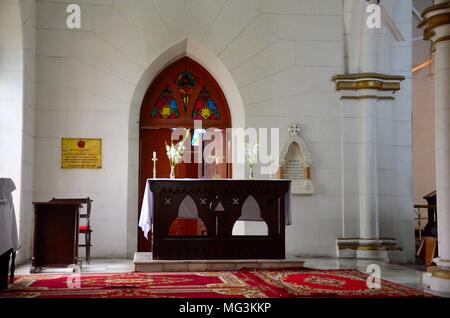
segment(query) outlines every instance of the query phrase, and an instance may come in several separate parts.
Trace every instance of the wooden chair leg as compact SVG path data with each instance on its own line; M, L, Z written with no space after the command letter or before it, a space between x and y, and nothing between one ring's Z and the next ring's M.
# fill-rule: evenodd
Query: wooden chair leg
M85 237L86 253L86 258L87 264L90 264L90 255L91 237L91 232L87 232Z

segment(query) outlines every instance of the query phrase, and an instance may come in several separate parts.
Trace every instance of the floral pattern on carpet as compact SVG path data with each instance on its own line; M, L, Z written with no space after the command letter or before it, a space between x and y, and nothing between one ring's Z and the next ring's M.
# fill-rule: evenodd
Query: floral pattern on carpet
M320 270L307 269L300 271L255 271L254 274L266 283L284 289L291 295L295 297L331 297L344 298L353 297L367 298L371 297L384 298L413 297L433 297L432 295L409 287L381 279L380 282L380 289L372 289L368 288L367 280L368 275L356 270Z
M123 273L111 274L51 275L45 274L25 275L17 277L16 282L6 291L0 293L0 298L171 298L281 298L304 297L335 297L339 298L354 297L386 297L390 298L407 297L433 297L431 295L409 287L382 280L380 289L368 289L366 282L368 275L354 270L323 270L304 269L300 270L251 270L184 273Z

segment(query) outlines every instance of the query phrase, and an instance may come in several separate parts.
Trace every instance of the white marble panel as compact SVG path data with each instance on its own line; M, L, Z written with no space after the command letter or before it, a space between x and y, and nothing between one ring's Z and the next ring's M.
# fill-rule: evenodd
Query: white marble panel
M39 74L38 83L53 84L63 83L66 86L87 92L94 93L120 101L130 101L134 90L134 86L97 69L90 65L73 59L63 58L55 58L38 56L36 67Z
M295 47L293 41L277 41L276 43L254 56L234 70L232 74L239 86L245 85L251 83L275 73L286 69L293 66L295 63Z
M329 16L307 15L287 15L279 19L279 35L280 39L293 40L337 41L341 41L343 37L343 21L341 16Z
M21 16L20 7L18 3L11 3L7 2L7 3L0 2L0 26L15 26L19 27L22 25L21 22Z
M310 90L311 84L310 80L311 76L311 68L297 66L267 77L259 81L241 88L241 94L245 104L265 101L271 99L298 94Z
M278 17L275 15L265 14L259 16L246 28L234 40L220 55L220 58L228 69L232 70L253 56L274 43L277 39L277 27Z
M22 103L18 100L5 100L0 102L0 124L1 130L18 130L22 129Z
M12 49L1 47L0 48L0 71L13 71L18 72L23 71L24 67L23 54L22 56L23 51L19 49Z
M261 0L261 6L262 12L273 13L285 14L318 15L338 15L342 14L343 6L341 1L337 0L316 0L312 1L308 0L281 0L277 1L269 0Z
M228 0L220 11L215 20L207 32L203 40L214 53L218 54L224 50L230 42L232 42L239 34L246 27L257 17L260 11L259 8L259 0L249 0L245 1L239 0Z
M315 66L331 66L333 67L342 66L343 60L343 46L342 42L330 41L296 41L296 65Z

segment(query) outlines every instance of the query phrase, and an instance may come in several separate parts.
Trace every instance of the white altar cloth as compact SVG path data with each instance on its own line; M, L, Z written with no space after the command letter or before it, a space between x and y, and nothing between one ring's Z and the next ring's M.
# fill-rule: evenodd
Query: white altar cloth
M152 230L153 208L153 195L150 189L150 183L153 179L148 179L146 183L141 210L139 222L139 226L142 230L146 239L148 239L148 233ZM260 210L256 200L246 200L242 207L242 212L239 221L263 221L259 213ZM198 212L197 207L192 198L188 197L188 199L183 200L180 205L178 216L182 218L198 218ZM285 202L285 225L292 225L292 220L290 198L290 190L286 195ZM190 181L198 181L202 179L177 179L175 180ZM226 182L229 180L238 180L236 179L221 179L216 182ZM162 180L172 180L174 179L155 179L161 181Z
M18 237L18 233L15 214L12 193L16 188L14 182L10 179L0 178L0 255L1 255L10 250L17 251L20 247Z

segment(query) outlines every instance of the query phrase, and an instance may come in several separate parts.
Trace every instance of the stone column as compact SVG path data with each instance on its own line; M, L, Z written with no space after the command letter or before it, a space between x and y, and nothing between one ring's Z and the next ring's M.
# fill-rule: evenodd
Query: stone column
M338 238L338 257L353 257L362 258L389 259L389 247L396 246L396 242L391 239L385 241L379 238L379 217L377 171L377 107L381 100L386 101L395 100L394 93L400 89L400 82L406 78L402 76L394 76L376 73L360 73L339 75L332 77L336 84L336 89L342 93L341 99L344 108L350 102L357 101L359 116L359 130L354 132L358 134L358 188L359 210L359 238Z
M377 112L381 103L386 103L395 99L394 95L400 88L400 83L405 77L381 74L387 70L384 65L386 44L383 38L385 30L367 27L367 14L366 9L368 4L377 2L376 0L364 1L344 0L345 17L346 59L345 74L333 77L337 91L341 92L341 97L343 112L343 159L353 161L353 166L349 167L347 161L343 161L343 213L344 223L343 232L344 238L337 238L337 257L348 257L388 259L400 249L395 239L380 239L379 201L378 186L377 143ZM348 128L352 128L355 132L350 132ZM355 126L355 116L358 121Z
M376 156L377 150L377 113L378 91L382 89L382 82L378 82L381 86L368 77L360 81L357 85L360 93L359 100L359 144L358 159L359 203L360 237L363 241L358 245L357 256L376 254L381 244L379 240L379 216L378 209L377 164ZM359 70L363 72L371 72L377 69L377 36L379 30L363 27L361 35L360 53Z
M367 240L366 244L373 244L378 245L379 231L378 201L377 180L377 167L376 150L377 134L376 130L377 124L376 120L377 112L377 99L373 98L364 98L359 101L360 120L359 121L359 139L360 143L359 148L358 159L359 171L358 175L359 183L359 206L360 228L360 238Z
M436 170L437 204L438 242L438 248L439 258L434 261L438 264L438 268L426 274L424 282L428 282L431 289L439 291L450 292L450 1L435 0L433 5L429 7L423 12L422 16L424 20L419 26L424 29L424 39L433 41L433 48L435 64L435 91L436 145Z

